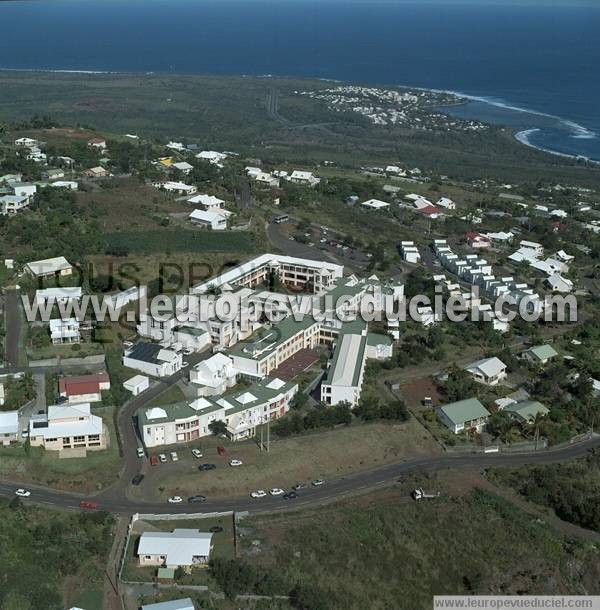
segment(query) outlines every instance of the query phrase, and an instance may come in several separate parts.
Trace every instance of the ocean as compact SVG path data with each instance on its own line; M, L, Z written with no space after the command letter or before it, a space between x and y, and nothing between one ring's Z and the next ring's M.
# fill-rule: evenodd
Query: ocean
M469 104L450 110L456 115L509 125L523 143L563 154L600 159L600 1L586 5L548 0L534 3L438 0L419 2L364 0L24 0L0 2L0 69L22 69L199 74L239 74L314 77L369 84L413 86L458 92L470 97Z

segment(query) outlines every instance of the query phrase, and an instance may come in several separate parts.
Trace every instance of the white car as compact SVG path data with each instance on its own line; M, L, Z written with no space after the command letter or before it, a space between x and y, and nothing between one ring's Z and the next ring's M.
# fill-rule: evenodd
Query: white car
M183 354L187 356L192 355L194 352L195 351L191 348L184 348L183 350Z
M324 480L318 479L317 480L313 480L311 484L316 487L316 486L320 486L324 484Z
M243 463L241 460L237 459L233 459L229 461L229 465L233 467L237 466L241 466Z
M31 494L31 492L27 490L20 488L15 491L15 495L21 497L29 497Z
M137 454L138 458L143 458L145 455L144 449L142 447L138 447L137 450Z
M123 346L128 348L133 346L135 344L131 341L127 340L125 341L123 341Z
M179 460L178 455L176 452L172 452L171 451L170 456L173 462L177 462Z
M175 504L177 504L183 502L183 499L179 496L175 496L168 498L168 503Z
M186 361L183 361L182 364L182 368L186 368L189 367L190 363Z
M191 452L194 457L198 459L203 457L203 455L201 451L198 449L194 448L190 450L192 451Z
M166 455L161 453L159 456L158 456L161 463L165 463L167 462L167 458Z
M279 488L274 488L269 491L270 495L275 496L283 495L285 492L283 489Z
M263 498L267 496L267 493L263 490L259 490L252 492L251 495L252 498Z

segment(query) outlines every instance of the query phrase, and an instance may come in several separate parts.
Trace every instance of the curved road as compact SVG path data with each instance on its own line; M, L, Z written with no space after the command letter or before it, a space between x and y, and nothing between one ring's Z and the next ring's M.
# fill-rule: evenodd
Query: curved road
M126 495L126 488L129 482L130 469L126 464L118 483L92 498L98 503L98 508L112 512L128 514L136 512L165 514L188 513L206 513L230 511L269 512L324 503L349 495L359 493L391 484L400 476L417 471L430 472L447 468L505 466L515 466L556 462L582 457L592 449L600 447L600 434L587 440L561 449L524 454L480 454L432 456L409 459L401 462L327 481L323 486L308 488L299 492L297 500L286 501L279 497L270 497L252 500L249 496L218 500L209 500L201 504L190 504L146 503L129 500ZM63 508L78 508L83 496L42 487L28 486L31 493L30 501ZM14 492L21 485L8 482L0 482L0 495L14 497ZM131 440L127 434L127 443ZM136 437L132 429L131 434Z

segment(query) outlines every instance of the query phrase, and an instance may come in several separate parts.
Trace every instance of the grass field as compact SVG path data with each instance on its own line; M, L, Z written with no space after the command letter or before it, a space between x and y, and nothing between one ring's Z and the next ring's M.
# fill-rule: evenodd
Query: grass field
M139 253L201 252L251 252L253 248L250 234L245 232L221 232L180 230L176 231L170 230L144 231L110 233L105 236L107 244L110 248L123 248L134 254Z
M302 588L313 610L332 608L369 608L375 610L391 608L430 609L434 594L598 594L598 550L581 542L565 540L561 534L494 494L476 489L456 494L437 479L426 483L445 492L438 501L417 503L409 499L408 492L415 482L411 481L395 489L377 492L361 498L313 510L245 519L239 524L240 540L237 555L268 571L274 570L286 580L288 588Z
M0 448L0 478L27 483L33 483L71 491L90 493L101 489L113 482L118 474L121 464L113 420L113 408L95 408L94 413L102 416L110 434L110 446L105 450L88 452L85 458L59 459L57 452L47 452L42 447L19 446Z

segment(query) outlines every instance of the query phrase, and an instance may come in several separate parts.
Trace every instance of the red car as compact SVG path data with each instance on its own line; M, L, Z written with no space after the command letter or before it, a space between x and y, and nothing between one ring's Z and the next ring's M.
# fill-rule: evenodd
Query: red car
M151 466L155 466L159 464L159 460L157 456L156 455L152 455L154 456L151 456L150 461Z
M226 452L224 447L220 446L218 446L217 449L218 454L221 456L225 455Z
M97 509L98 505L97 503L92 501L82 500L80 503L80 507L86 509Z

